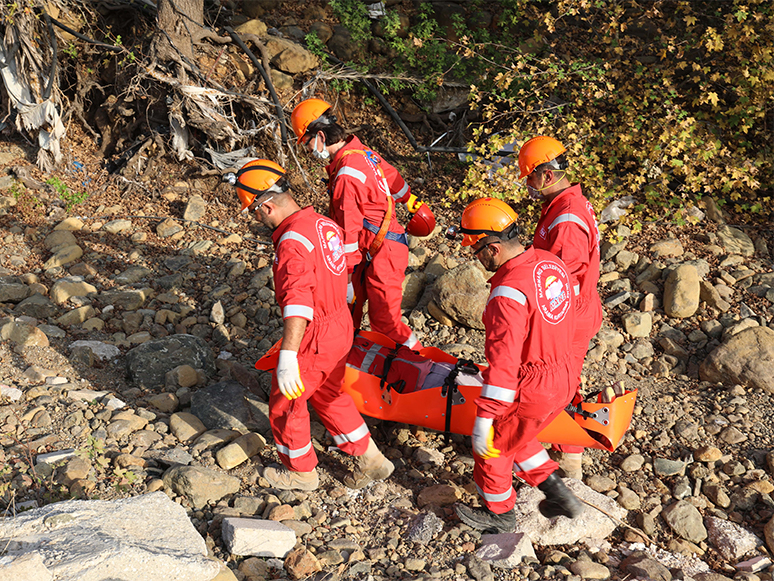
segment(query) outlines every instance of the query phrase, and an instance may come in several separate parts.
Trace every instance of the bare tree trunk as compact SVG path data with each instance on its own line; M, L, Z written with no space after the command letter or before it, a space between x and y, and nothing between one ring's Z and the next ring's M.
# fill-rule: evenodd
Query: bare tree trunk
M170 61L194 63L194 46L204 35L205 31L203 27L203 10L204 0L158 0L158 30L155 46L157 60L161 62Z

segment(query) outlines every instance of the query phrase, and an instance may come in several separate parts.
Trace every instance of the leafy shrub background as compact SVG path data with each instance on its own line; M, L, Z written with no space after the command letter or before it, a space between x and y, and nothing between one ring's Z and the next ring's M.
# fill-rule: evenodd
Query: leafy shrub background
M566 144L571 162L571 178L580 182L597 208L622 195L634 195L650 217L684 221L686 208L707 194L734 210L755 216L771 213L774 162L774 9L770 0L687 1L579 0L506 0L468 4L470 15L483 8L495 14L492 28L471 25L472 19L456 19L453 31L440 31L430 5L424 4L414 13L408 35L399 36L396 12L385 17L385 38L398 57L364 65L420 76L425 82L411 91L426 101L433 99L435 89L448 80L470 84L470 105L478 114L478 122L470 127L470 149L486 156L513 141L517 147L534 134L550 134ZM514 163L492 176L489 167L481 163L471 165L463 186L447 193L452 201L490 194L516 202L524 198ZM352 9L355 0L335 0L332 4L340 12ZM359 30L368 35L361 12ZM392 89L410 88L394 82Z

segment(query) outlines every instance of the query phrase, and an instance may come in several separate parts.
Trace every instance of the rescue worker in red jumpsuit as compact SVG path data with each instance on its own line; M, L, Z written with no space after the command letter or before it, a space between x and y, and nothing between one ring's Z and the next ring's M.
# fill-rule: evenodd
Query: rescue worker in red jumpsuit
M575 315L570 275L560 259L548 252L534 248L525 250L517 238L517 216L506 203L491 197L473 201L464 211L458 231L464 234L462 245L469 246L482 265L495 275L490 278L491 292L482 317L485 327L485 354L489 366L483 373L484 384L477 402L477 414L472 435L475 464L473 476L484 508L457 505L456 512L463 522L476 529L501 533L512 531L515 525L514 507L516 495L512 485L513 472L531 486L536 486L547 496L539 505L540 513L547 518L562 516L573 518L582 512L581 504L556 473L557 466L537 439L537 434L563 410L575 394L573 362L570 351Z
M347 137L343 128L338 124L329 104L319 99L308 99L299 104L292 113L291 122L299 143L303 143L313 156L327 164L330 216L344 230L344 242L349 280L347 299L349 303L356 302L353 312L355 326L360 327L363 303L368 299L370 328L387 336L396 342L418 351L421 345L414 333L401 319L402 285L408 263L408 242L405 231L398 221L394 207L395 203L405 203L410 210L420 209L412 220L426 217L429 210L411 194L410 188L395 168L372 151L367 149L355 135Z
M590 203L583 195L580 184L571 184L566 176L567 163L564 146L556 140L547 136L537 136L527 141L519 151L520 178L526 178L526 185L531 196L543 202L541 214L534 236L534 248L550 251L567 265L576 299L576 326L572 344L577 390L580 399L581 373L590 341L600 329L603 313L600 297L597 290L600 268L600 239L595 213ZM551 456L558 461L564 476L582 479L582 447L570 445L554 445Z
M273 375L269 403L271 427L283 468L266 467L262 475L272 487L280 489L314 490L318 487L317 458L312 445L307 402L312 405L339 448L347 454L358 457L357 469L343 480L350 488L361 488L372 481L386 478L393 472L393 465L377 448L351 397L341 390L347 355L352 343L352 321L346 301L346 262L341 230L333 221L314 212L311 206L301 209L290 195L288 182L283 168L268 160L256 160L245 165L237 175L236 189L244 211L254 212L260 221L273 230L272 239L275 250L273 269L276 300L282 310L283 334L277 367Z

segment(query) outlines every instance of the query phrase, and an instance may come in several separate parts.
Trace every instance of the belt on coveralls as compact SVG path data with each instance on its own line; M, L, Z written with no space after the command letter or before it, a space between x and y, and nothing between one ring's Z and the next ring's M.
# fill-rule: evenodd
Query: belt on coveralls
M385 233L385 238L406 245L408 248L408 240L406 234L404 233L399 234L394 232L389 231ZM371 232L375 234L379 234L379 227L372 224L365 219L364 218L363 223L364 228Z

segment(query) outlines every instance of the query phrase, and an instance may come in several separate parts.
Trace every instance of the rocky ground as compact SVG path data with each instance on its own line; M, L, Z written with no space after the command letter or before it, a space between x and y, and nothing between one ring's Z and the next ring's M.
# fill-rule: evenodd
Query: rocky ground
M329 449L333 442L317 421L312 426L322 476L319 490L304 494L267 489L259 468L277 461L266 419L267 375L252 370L255 362L279 337L281 324L271 288L271 252L265 230L237 215L231 190L214 177L177 179L171 173L131 186L92 167L77 177L94 195L70 209L29 170L23 196L14 184L30 155L19 143L1 149L0 166L15 167L16 178L2 183L0 230L0 456L3 461L0 486L7 512L5 539L13 513L73 497L120 502L159 490L183 508L210 555L227 563L222 579L337 578L462 579L772 579L774 540L774 426L770 420L774 385L774 289L771 229L729 227L712 203L697 225L670 230L660 226L635 234L619 226L616 241L604 243L601 291L606 313L603 328L592 343L585 370L586 393L619 380L640 391L631 429L614 454L593 450L585 455L583 482L572 485L584 499L618 518L614 521L590 506L582 522L548 522L535 514L536 492L523 488L519 498L525 539L484 537L455 519L453 503L476 501L468 439L407 426L370 422L375 439L397 466L392 478L359 491L346 490L338 481L352 465L348 458ZM404 313L423 343L482 362L483 335L479 320L487 280L463 250L438 235L413 242ZM285 524L287 529L268 528L252 538L240 516ZM276 542L281 558L249 557L258 539Z

